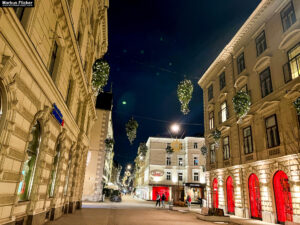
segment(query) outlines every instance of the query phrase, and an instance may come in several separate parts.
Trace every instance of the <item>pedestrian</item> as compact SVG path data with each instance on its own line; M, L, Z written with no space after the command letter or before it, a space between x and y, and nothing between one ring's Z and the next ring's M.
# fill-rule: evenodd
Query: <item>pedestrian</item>
M161 201L162 199L161 203L162 201L162 208L165 208L165 203L164 205L166 198L166 197L164 193L162 195Z
M160 208L160 196L157 192L156 197L156 208L157 206L158 204Z
M203 201L202 203L202 198L200 197L198 197L198 201L201 209L203 205L202 206Z
M188 207L190 210L191 204L191 198L189 194L187 197L187 201L186 199Z

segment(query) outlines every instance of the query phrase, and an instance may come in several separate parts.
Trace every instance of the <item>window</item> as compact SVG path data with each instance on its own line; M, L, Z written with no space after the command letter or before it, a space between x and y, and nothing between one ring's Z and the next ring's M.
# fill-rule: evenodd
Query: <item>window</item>
M70 78L67 91L66 100L66 104L69 105L70 104L71 94L72 86L73 82Z
M195 156L193 160L194 164L194 166L198 166L199 164L199 160L197 156Z
M220 90L221 90L226 86L225 73L224 71L219 77Z
M243 131L244 148L244 153L247 154L253 153L252 135L251 126L244 128Z
M258 36L255 41L256 41L256 44L257 56L261 55L266 49L267 47L265 35L265 33L263 30Z
M293 5L291 0L291 2L281 11L281 19L282 21L283 31L285 31L290 27L296 22L296 18Z
M183 173L178 173L178 181L183 181Z
M171 180L171 172L167 172L166 175L166 180Z
M272 88L272 83L271 78L270 69L268 66L268 68L264 70L264 71L260 73L260 77L261 87L262 97L264 97L271 93L273 91Z
M194 149L197 149L198 147L198 143L195 142L194 145Z
M54 41L54 44L52 52L50 64L49 68L49 72L51 76L53 75L55 63L57 56L58 50L58 46L56 41Z
M270 148L275 147L280 145L280 141L278 129L276 115L273 115L269 117L265 120L266 125L267 141L267 147Z
M60 143L58 143L56 147L56 150L52 167L50 180L49 191L49 196L52 197L54 196L55 185L57 176L58 168L60 157L60 152L61 154L60 147Z
M167 147L171 147L171 143L167 143Z
M210 85L208 89L208 101L210 101L213 97L213 85Z
M215 144L210 144L210 163L215 163L216 159L215 148Z
M183 159L184 158L180 157L178 159L178 164L179 166L183 166Z
M244 53L242 53L237 57L237 61L238 73L239 75L245 68L245 66Z
M196 172L193 174L193 180L195 181L199 181L199 174L200 173Z
M69 156L67 167L67 173L65 179L64 194L65 197L67 195L67 193L69 182L70 173L72 160L72 152L70 149Z
M220 119L219 119L221 123L225 122L228 118L228 114L227 103L226 101L222 103L221 106L221 110L219 115L220 117Z
M210 112L209 113L209 128L210 130L214 128L214 111Z
M25 7L15 7L13 8L16 14L16 15L21 22L24 15Z
M33 182L36 169L36 165L39 152L40 143L41 135L41 128L39 122L35 122L37 123L32 127L30 136L32 137L31 141L29 142L28 147L26 152L27 156L27 160L24 162L23 167L21 174L21 180L19 184L18 191L19 200L22 201L29 200L30 195Z
M294 79L300 76L300 43L298 43L298 44L288 51L287 56L288 54L288 63L284 65L283 70L284 68L284 73L285 81L286 83L293 79Z
M228 160L230 157L230 151L229 142L229 138L228 136L224 138L223 139L223 156L224 160Z
M166 165L171 165L171 157L168 156L166 160Z

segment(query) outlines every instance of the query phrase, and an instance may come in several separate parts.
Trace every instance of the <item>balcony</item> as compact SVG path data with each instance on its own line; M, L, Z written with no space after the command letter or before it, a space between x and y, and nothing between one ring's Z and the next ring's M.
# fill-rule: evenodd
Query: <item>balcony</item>
M283 66L283 71L285 83L287 83L292 80L295 79L300 76L300 53L291 60L285 64Z
M229 116L229 111L227 106L226 108L220 110L222 111L219 111L218 116L219 120L219 124L221 124L227 120L228 120Z

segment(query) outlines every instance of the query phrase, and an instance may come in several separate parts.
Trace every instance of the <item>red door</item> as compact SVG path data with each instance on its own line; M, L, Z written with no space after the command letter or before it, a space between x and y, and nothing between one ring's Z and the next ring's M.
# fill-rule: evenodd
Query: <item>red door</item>
M227 199L228 213L230 214L234 214L235 212L235 208L234 195L234 191L233 180L231 176L230 175L227 179L226 185L227 193Z
M213 208L218 208L218 182L216 178L213 180L213 186L212 184L213 188Z
M152 190L152 200L156 200L156 197L158 193L161 197L163 193L164 195L165 193L166 199L166 201L168 201L169 195L169 187L153 187Z
M251 214L251 218L260 219L262 219L262 213L261 200L259 184L259 181L256 175L255 174L251 174L249 178L249 190L250 204Z
M287 175L282 171L278 171L274 176L273 181L275 198L277 214L277 218L279 223L282 223L286 221L293 221L293 213L292 200L290 190L290 186L289 184Z

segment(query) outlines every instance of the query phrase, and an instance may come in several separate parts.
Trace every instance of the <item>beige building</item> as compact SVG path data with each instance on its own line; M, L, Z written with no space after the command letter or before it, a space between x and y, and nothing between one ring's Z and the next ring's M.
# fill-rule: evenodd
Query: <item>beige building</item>
M225 212L248 218L254 218L273 223L282 223L286 221L300 222L300 204L299 141L299 117L293 103L300 95L300 0L262 0L256 9L203 75L199 82L204 92L205 137L208 148L207 163L207 197L211 207L223 208ZM245 117L239 120L235 112L232 99L241 90L249 94L251 101L250 109ZM221 132L221 139L217 145L212 132L217 129Z
M108 0L70 0L56 1L44 0L35 2L35 8L0 8L0 15L0 224L43 224L48 220L56 219L64 213L72 213L75 209L81 207L81 199L87 152L89 147L89 130L97 116L95 109L95 99L91 86L92 65L95 60L102 57L107 50L107 16Z
M102 201L103 199L102 192L105 185L107 185L110 177L112 164L112 160L114 155L113 150L107 151L105 144L105 138L113 138L112 117L112 93L100 93L97 99L96 108L97 119L95 123L91 129L90 141L90 145L87 157L86 166L86 170L84 182L83 193L82 197L83 201Z
M149 148L145 156L141 155L140 148L138 151L138 155L135 161L136 165L135 172L134 188L136 189L135 193L137 197L148 200L155 200L158 192L161 196L164 192L168 199L173 201L183 200L187 194L191 195L193 201L197 201L198 196L204 198L205 180L205 157L201 152L201 148L204 144L204 138L191 137L187 137L183 139L161 138L150 137L145 145ZM166 152L167 146L173 146L175 151L170 154ZM176 151L176 146L178 147Z

